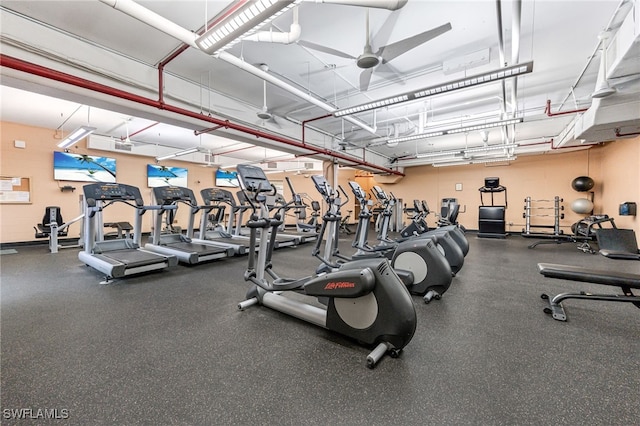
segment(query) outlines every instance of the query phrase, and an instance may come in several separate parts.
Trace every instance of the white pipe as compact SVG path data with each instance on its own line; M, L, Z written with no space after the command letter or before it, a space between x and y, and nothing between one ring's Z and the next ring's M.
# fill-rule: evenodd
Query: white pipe
M406 5L409 0L306 0L310 2L321 3L344 5L348 5L362 7L377 8L386 9L394 11L399 9Z
M99 0L102 2L124 13L173 37L194 48L198 48L195 42L197 35L190 31L177 25L171 21L140 5L131 0Z
M286 33L282 32L266 31L261 31L253 34L249 36L243 38L243 41L247 41L266 42L273 43L290 44L296 42L299 38L301 33L301 29L300 25L295 23L290 25L290 31Z
M139 5L131 0L99 0L102 2L122 12L175 38L196 49L200 50L195 41L197 35L162 17L144 7ZM228 53L223 51L215 57L244 70L264 80L268 81L274 85L328 112L332 113L336 108L317 99L300 90L251 65ZM377 130L352 117L345 117L346 120L368 132L375 135Z
M513 2L512 17L512 63L515 64L519 63L521 24L521 9L522 7L521 0L518 0ZM517 111L517 78L513 78L511 88L511 114L514 118Z
M290 27L290 31L288 33L280 32L275 32L271 30L267 31L260 31L243 38L243 41L250 41L265 42L286 44L290 44L297 41L301 34L301 28L298 22L298 9L297 7L293 9L293 22Z
M329 105L286 83L276 78L272 75L232 55L225 51L221 51L217 56L217 58L244 70L262 79L267 81L276 86L281 88L298 97L330 113L336 110L333 106ZM376 130L352 117L342 117L346 120L373 134L376 134Z

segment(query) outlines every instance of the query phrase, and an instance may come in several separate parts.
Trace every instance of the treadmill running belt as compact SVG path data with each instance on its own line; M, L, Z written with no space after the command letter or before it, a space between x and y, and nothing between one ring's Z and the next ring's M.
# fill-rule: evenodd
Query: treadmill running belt
M165 257L161 255L151 253L135 249L125 249L121 250L116 250L94 255L99 258L101 257L110 259L126 265L131 268L160 263L165 261Z

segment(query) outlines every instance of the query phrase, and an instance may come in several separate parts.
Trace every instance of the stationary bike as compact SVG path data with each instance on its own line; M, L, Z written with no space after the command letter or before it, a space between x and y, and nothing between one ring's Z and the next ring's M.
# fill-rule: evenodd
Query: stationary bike
M238 179L254 211L247 225L250 229L250 246L247 269L243 278L253 284L247 294L247 299L238 305L240 310L259 304L338 333L375 348L367 357L366 366L372 369L386 353L396 358L413 337L416 326L416 312L409 293L391 268L387 259L368 259L345 263L337 271L295 279L282 278L273 270L272 256L276 232L282 221L278 214L271 218L269 213L270 198L276 193L262 169L252 165L237 165ZM285 296L290 292L296 292L318 302L313 304ZM261 229L259 250L256 257L255 247L257 242L257 229Z
M372 248L368 251L360 250L350 257L340 254L338 247L338 230L336 224L340 222L340 207L348 202L348 196L340 186L338 187L346 199L343 203L337 192L332 189L323 176L312 176L312 180L320 193L330 207L323 218L323 228L312 254L322 261L325 267L320 267L318 271L325 271L336 267L340 261L347 261L364 258L386 257L391 260L391 265L411 293L422 296L425 303L429 303L433 299L439 299L451 284L452 274L449 264L432 241L428 240L398 244L392 247L385 246L380 249ZM356 235L363 236L366 244L366 232L362 230L363 223L368 224L370 218L367 212L362 209L359 220ZM326 239L324 252L320 255L320 242L326 231Z

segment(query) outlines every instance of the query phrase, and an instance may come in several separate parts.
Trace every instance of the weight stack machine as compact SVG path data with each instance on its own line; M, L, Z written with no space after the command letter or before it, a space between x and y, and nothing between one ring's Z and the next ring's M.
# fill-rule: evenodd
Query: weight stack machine
M481 203L479 207L479 214L478 237L483 238L506 238L508 234L506 232L505 211L507 207L507 188L501 185L498 177L486 177L484 186L479 188ZM496 205L494 201L494 193L504 193L504 205ZM484 205L484 194L491 194L491 205Z

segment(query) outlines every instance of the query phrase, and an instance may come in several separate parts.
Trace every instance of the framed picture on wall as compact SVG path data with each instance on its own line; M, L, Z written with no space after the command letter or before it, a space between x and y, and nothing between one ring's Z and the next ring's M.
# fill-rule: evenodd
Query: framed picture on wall
M240 187L238 179L237 172L229 172L224 170L218 169L215 173L215 187Z
M188 170L185 168L164 166L148 164L147 169L148 186L151 187L168 186L166 185L175 186L187 187L188 181Z
M99 182L112 183L116 182L116 158L93 156L88 155L54 151L54 156L53 167L55 180L90 182Z

